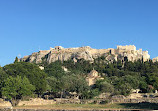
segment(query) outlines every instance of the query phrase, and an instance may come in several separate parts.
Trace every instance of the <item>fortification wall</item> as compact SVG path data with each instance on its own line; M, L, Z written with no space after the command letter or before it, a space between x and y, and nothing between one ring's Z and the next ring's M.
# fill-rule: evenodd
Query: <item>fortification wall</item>
M42 62L42 58L46 56L46 61L49 63L59 60L64 61L71 59L74 60L74 58L77 59L83 59L88 60L92 62L93 62L95 58L97 58L101 56L103 56L107 57L106 59L111 61L116 60L124 60L124 57L127 57L129 61L133 61L144 58L142 59L145 61L146 61L150 59L150 54L149 56L148 51L142 51L142 49L136 50L136 47L134 45L130 45L122 46L118 45L117 48L117 49L110 48L108 49L94 49L88 46L84 47L70 48L64 48L60 46L56 46L55 48L50 48L50 50L38 51L40 52L33 53L29 56L26 56L20 60L23 61L27 60L29 62L33 62L40 63ZM110 56L106 56L110 54L112 55Z
M117 49L122 50L132 50L136 51L136 47L133 45L129 45L123 46L119 45L118 44Z

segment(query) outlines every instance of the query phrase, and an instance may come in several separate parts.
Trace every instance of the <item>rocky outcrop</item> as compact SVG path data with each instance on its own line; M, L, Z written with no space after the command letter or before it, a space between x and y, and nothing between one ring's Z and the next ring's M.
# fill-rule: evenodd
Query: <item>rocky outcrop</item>
M77 62L77 60L82 59L84 59L88 61L93 62L95 58L97 58L103 56L105 57L107 61L114 61L120 60L125 61L123 60L127 59L130 61L135 61L139 59L146 61L150 59L150 54L149 56L148 51L142 51L142 49L136 50L136 47L133 45L130 45L126 46L117 46L117 48L115 49L110 48L108 49L94 49L88 46L84 47L72 48L64 48L60 46L56 46L55 48L50 48L50 50L41 50L38 52L32 53L32 54L28 56L25 56L19 60L22 61L34 63L42 63L43 61L49 63L54 62L58 60L62 61L66 61L70 59L74 60L74 62Z
M156 58L153 58L153 62L158 62L158 57L154 57Z

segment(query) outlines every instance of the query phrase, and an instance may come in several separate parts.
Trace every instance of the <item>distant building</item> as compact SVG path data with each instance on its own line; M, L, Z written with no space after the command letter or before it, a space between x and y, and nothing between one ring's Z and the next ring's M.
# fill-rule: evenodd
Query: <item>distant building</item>
M62 46L55 46L55 50L59 50L64 49Z
M86 82L87 81L89 86L94 85L96 81L100 79L105 79L98 75L100 74L95 70L93 69L88 75L86 78Z

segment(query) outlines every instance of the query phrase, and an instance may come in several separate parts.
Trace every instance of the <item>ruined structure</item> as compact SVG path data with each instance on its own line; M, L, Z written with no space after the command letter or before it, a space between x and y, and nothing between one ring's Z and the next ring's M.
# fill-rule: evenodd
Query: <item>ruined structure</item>
M86 80L89 86L94 85L97 80L103 79L105 79L100 76L99 75L97 71L93 69L88 75L86 78Z
M131 61L133 62L140 59L144 61L146 61L150 59L150 54L149 56L148 51L142 51L142 49L136 50L136 48L134 45L130 45L122 46L118 45L116 49L111 48L107 49L94 49L88 46L83 47L71 48L64 48L61 46L57 46L54 48L50 48L50 50L41 50L38 52L32 53L32 54L28 56L24 56L24 57L20 59L20 61L31 62L31 63L35 63L39 64L40 63L45 62L49 64L49 63L54 62L58 60L62 61L66 61L70 59L71 59L75 62L80 59L84 59L88 61L93 62L95 58L97 58L103 56L105 57L107 61L111 62L115 60L115 61L119 60L123 61L127 59L129 60L127 61Z
M158 57L154 58L153 57L153 62L158 62Z

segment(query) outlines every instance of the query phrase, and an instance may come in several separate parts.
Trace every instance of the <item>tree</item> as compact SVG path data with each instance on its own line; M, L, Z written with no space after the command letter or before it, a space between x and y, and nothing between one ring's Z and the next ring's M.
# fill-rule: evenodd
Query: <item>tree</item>
M31 63L23 62L18 62L16 63L7 65L3 67L4 71L6 72L8 76L16 77L18 75L22 77L26 76L29 80L31 84L35 86L36 90L35 88L36 95L37 93L40 96L45 90L46 92L46 84L47 86L46 80L47 74L43 71L36 65Z
M62 68L61 61L55 61L57 62L53 62L49 64L49 65L45 67L45 71L48 75L49 77L52 76L56 77L57 79L61 78L64 74L64 70Z
M19 57L16 57L14 63L17 63L19 61L18 58Z
M99 89L97 88L93 89L91 89L88 93L87 97L84 97L88 99L93 98L99 95L100 93Z
M75 73L79 71L82 73L89 73L93 68L91 63L90 62L83 59L77 59L77 61L75 64L73 60L64 61L63 64L63 65L69 69L70 71Z
M2 95L6 97L11 100L12 105L15 106L18 104L19 100L20 99L24 96L30 96L33 92L35 89L35 87L31 84L30 83L28 79L28 77L27 79L24 75L23 79L21 76L14 77L10 76L4 81L4 86L2 88Z
M139 87L141 91L141 92L146 93L147 93L148 89L148 86L146 82L144 81L140 81Z
M115 89L114 93L120 95L125 95L126 96L130 94L131 92L132 87L131 86L129 83L120 83L122 82L118 83L115 87Z
M78 95L79 96L84 92L86 91L84 90L89 90L89 87L85 79L84 77L83 79L83 77L79 75L72 74L70 75L66 75L62 77L60 81L61 81L59 85L60 85L61 90L63 93L66 92L76 92Z
M137 89L139 86L139 81L140 81L139 77L135 76L128 75L124 76L120 79L122 79L123 82L124 80L124 83L129 83L130 85L133 89Z
M96 83L96 88L98 88L100 92L105 93L109 93L107 92L112 93L114 92L114 88L113 85L104 80L98 80Z
M0 97L2 97L2 92L1 88L3 87L4 81L8 76L2 68L1 66L0 68Z
M70 90L71 92L75 92L80 96L85 90L89 90L89 87L85 79L86 78L81 77L83 76L77 75L70 75L69 78L71 78L67 81L70 82Z
M147 80L148 84L153 86L157 91L158 87L158 77L157 73L150 73L148 74L147 75Z
M58 80L53 76L49 77L47 77L46 81L47 79L47 82L48 86L49 84L50 91L54 92L55 93L62 91L61 90L61 89L60 85L61 87L60 83L61 84L59 80Z

